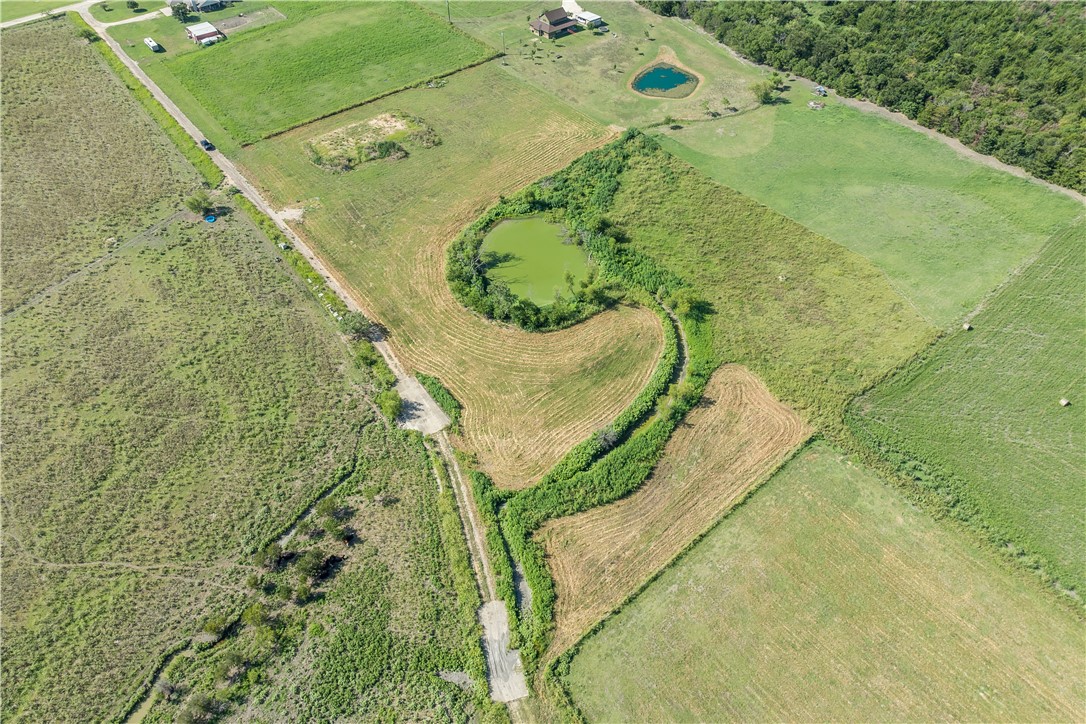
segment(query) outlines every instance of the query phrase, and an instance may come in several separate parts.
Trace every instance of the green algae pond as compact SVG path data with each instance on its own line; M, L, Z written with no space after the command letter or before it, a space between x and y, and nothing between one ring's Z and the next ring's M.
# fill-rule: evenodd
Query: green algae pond
M568 270L578 282L587 276L587 257L579 245L566 242L566 233L563 227L539 217L502 220L485 236L481 249L483 260L487 267L487 277L505 282L512 292L541 306L553 303L555 288L561 289L564 295L568 295L565 279Z

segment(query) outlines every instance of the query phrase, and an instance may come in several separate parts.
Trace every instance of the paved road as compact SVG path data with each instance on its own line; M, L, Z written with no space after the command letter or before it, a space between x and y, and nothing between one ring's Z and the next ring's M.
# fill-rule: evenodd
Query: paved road
M281 214L274 209L226 156L216 150L208 154L223 172L228 182L235 187L262 212L271 218L299 251L352 311L360 311L372 318L349 291L344 283L332 273L306 243L291 228ZM407 374L387 340L377 340L375 345L397 378L396 388L405 402L405 412L399 423L404 427L428 434L432 434L448 426L451 421L416 378ZM114 23L103 23L90 15L89 8L94 0L89 0L68 7L79 12L81 16L99 35L133 74L196 141L204 138L202 133L144 71L105 31L112 25L143 20L144 16Z

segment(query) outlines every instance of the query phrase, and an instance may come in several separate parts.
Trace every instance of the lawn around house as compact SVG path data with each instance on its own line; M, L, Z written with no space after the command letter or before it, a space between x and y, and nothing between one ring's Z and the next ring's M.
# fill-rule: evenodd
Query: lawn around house
M820 442L794 460L580 647L566 678L575 702L589 721L860 720L1081 720L1086 714L1081 621L1038 594L1033 584L1001 566L995 557L913 507L876 477Z

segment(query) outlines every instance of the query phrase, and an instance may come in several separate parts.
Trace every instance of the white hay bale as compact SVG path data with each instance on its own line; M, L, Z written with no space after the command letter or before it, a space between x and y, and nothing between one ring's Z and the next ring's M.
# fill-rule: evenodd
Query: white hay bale
M1060 400L1060 404L1062 407L1066 407L1070 405L1070 400L1066 398L1061 398Z
M967 322L962 324L962 329L966 331L970 331L973 329L971 324Z

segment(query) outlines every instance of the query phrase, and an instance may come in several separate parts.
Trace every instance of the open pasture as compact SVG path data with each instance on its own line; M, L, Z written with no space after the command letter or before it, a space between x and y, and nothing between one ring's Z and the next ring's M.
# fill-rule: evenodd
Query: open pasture
M244 144L361 103L375 97L481 61L493 53L485 45L452 28L428 11L407 3L380 2L338 3L284 3L274 6L285 14L287 19L248 31L208 48L165 56L158 65L161 73L169 73L206 112L210 113L235 142Z
M320 307L275 265L271 245L237 215L212 225L186 220L186 212L142 234L132 228L133 244L5 322L3 435L4 453L4 708L8 716L55 720L117 717L166 650L193 635L207 615L226 613L244 599L248 553L271 536L344 465L354 462L359 428L374 417L357 373L351 373L350 357Z
M663 146L701 171L873 261L902 296L933 326L946 329L971 311L989 291L1083 211L1080 204L1064 196L963 157L944 144L874 114L850 108L831 96L823 110L813 111L806 104L813 97L807 84L795 83L779 102L733 117L699 123L679 123L681 130L664 130Z
M454 23L496 48L502 48L502 31L509 52L503 68L525 82L538 86L602 123L644 127L671 118L677 130L660 130L666 148L708 175L870 259L929 324L944 329L969 312L993 287L1082 211L1074 201L961 156L939 142L872 114L850 108L831 97L823 111L809 110L810 88L798 82L775 104L757 107L748 87L765 73L740 61L691 23L656 15L631 3L603 3L598 9L614 34L597 36L586 30L556 41L540 40L530 34L525 18L539 10L532 3L498 14L493 6L453 5ZM702 78L698 89L687 99L649 99L627 87L640 70L657 61L674 62Z
M459 445L478 456L484 470L504 487L522 487L535 481L571 447L610 422L633 399L652 372L662 341L661 325L652 311L623 305L563 331L538 335L488 321L466 310L450 293L444 274L446 245L503 193L509 193L561 167L607 139L607 130L505 74L494 62L453 75L443 88L410 90L243 149L238 159L277 206L306 206L308 210L296 226L370 312L391 331L390 341L409 368L436 376L464 406ZM424 119L442 139L441 145L391 163L373 162L343 174L329 174L310 163L303 145L327 132L396 108Z
M161 678L188 694L170 699L155 694L147 710L146 724L181 720L195 696L204 695L227 703L230 721L426 720L468 718L485 694L476 610L479 604L451 489L438 496L429 458L420 440L403 431L380 424L365 426L359 440L360 455L353 473L303 519L283 546L285 562L273 570L261 570L261 589L249 591L250 608L235 633L213 648L173 659ZM333 559L336 567L315 581L311 598L301 603L291 594L302 576L297 570L314 550ZM460 672L468 691L437 677L441 670ZM347 543L328 531L349 530L353 538ZM244 661L240 672L228 673L232 662Z
M281 534L320 493L349 475L356 510L370 513L354 525L367 536L375 565L356 565L341 587L322 586L331 601L353 596L358 579L377 584L382 616L367 620L367 634L390 644L412 667L398 670L396 700L338 675L341 661L362 672L366 648L344 638L335 605L313 610L329 634L324 656L305 660L309 679L291 678L299 697L315 691L330 708L352 706L356 696L383 703L383 714L413 720L435 711L465 711L471 696L435 678L439 666L481 674L469 658L479 658L471 583L463 585L463 541L453 508L437 501L429 460L416 439L388 428L372 401L372 379L355 361L329 316L245 216L221 205L215 225L199 221L180 202L198 176L107 68L64 18L3 32L3 250L23 257L4 264L5 300L18 289L24 303L5 314L2 339L3 555L0 701L4 721L121 720L169 652L183 648L215 619L227 622L258 595L249 579L261 573L253 553ZM210 694L233 707L276 661L265 629L260 651L227 681L215 679L215 663L183 654L173 661L195 661L194 680L211 676ZM275 645L301 644L322 651L302 630L284 626L271 632ZM116 237L105 250L82 246L100 233ZM194 701L187 688L168 719Z
M590 721L862 720L867 721L938 720L1032 721L1081 720L1086 713L1086 687L1081 676L1085 662L1081 621L1039 594L1034 584L999 564L991 555L904 502L899 495L866 470L854 466L825 444L816 444L796 458L596 634L588 639L573 660L567 680L576 703Z
M959 330L940 340L917 361L855 403L851 420L858 433L922 489L935 490L943 503L959 517L970 517L997 543L1025 556L1027 564L1041 568L1062 587L1086 593L1086 539L1083 535L1083 512L1086 508L1086 452L1086 375L1082 363L1086 332L1086 224L1076 224L1057 236L1043 249L1035 261L1000 290L971 321L973 330ZM1070 407L1059 406L1063 397L1071 401Z
M8 312L84 265L126 243L130 226L143 227L166 215L197 182L197 176L103 62L63 17L3 31L0 60L3 66L1 144L5 212L0 218L3 312ZM117 138L117 143L101 143L104 137Z
M847 400L921 348L935 333L893 289L882 273L867 260L713 180L661 149L633 159L624 174L609 217L627 236L630 244L687 281L716 312L710 317L715 348L722 361L743 364L764 381L773 394L816 426L828 431L839 425Z
M553 656L564 651L709 527L812 433L796 414L775 400L758 378L740 366L726 365L713 374L702 400L673 435L652 475L636 493L618 502L547 523L536 535L545 548L556 586L555 631L550 647Z

